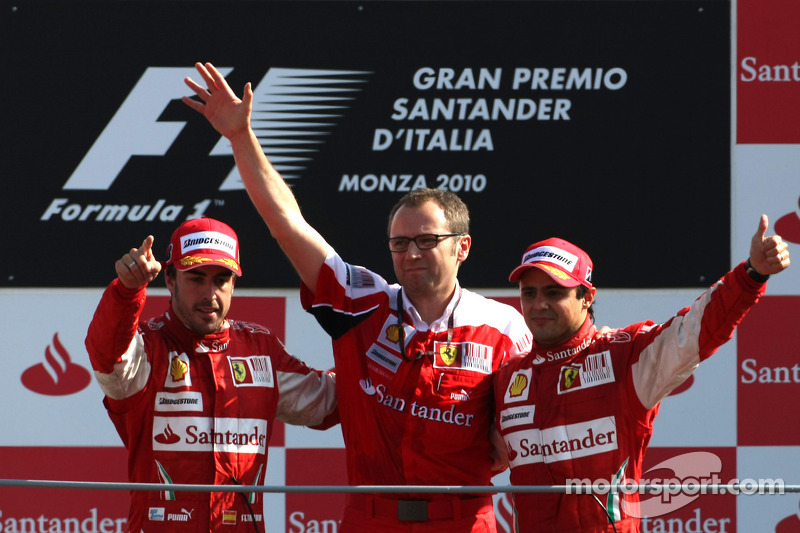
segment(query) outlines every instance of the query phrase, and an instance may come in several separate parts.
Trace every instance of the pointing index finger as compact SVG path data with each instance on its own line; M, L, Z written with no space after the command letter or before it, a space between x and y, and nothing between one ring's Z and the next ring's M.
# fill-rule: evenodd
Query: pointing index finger
M148 235L144 240L139 250L142 255L147 259L151 259L153 254L152 253L152 246L154 242L154 238L152 235Z

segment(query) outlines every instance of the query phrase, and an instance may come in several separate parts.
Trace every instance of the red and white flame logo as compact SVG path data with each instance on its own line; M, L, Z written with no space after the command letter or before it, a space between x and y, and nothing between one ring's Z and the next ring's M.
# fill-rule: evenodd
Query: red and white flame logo
M786 241L794 243L800 243L800 198L798 198L798 208L796 211L787 213L782 216L774 224L775 232L781 236Z
M157 442L163 444L175 444L181 440L179 436L175 434L171 427L168 425L162 433L155 436L154 439Z
M72 394L84 389L88 386L91 380L91 375L88 370L79 365L72 363L70 355L58 338L58 333L54 333L52 348L48 345L45 351L45 361L29 368L22 373L21 380L24 386L34 392L46 395L59 396Z

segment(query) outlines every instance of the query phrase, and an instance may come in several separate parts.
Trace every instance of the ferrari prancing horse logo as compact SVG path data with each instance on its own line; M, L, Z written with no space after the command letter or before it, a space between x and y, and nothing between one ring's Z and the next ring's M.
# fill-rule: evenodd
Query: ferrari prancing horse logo
M239 361L232 361L232 366L235 380L240 383L244 382L247 376L247 372L246 365Z
M567 368L564 373L565 379L565 384L566 388L570 388L572 385L575 379L579 374L579 369L575 368Z
M439 352L441 359L446 365L451 366L455 361L458 354L458 350L457 346L453 345L447 345L447 344L439 347Z
M492 357L493 350L491 346L481 344L472 342L446 342L436 341L434 344L434 353L433 368L444 368L450 370L463 370L487 374L491 374L493 368Z

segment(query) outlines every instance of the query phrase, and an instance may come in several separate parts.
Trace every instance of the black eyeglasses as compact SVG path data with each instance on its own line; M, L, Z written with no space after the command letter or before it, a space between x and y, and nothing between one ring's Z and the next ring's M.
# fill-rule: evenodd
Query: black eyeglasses
M415 237L407 237L403 236L390 238L385 241L388 243L389 248L392 253L398 253L407 251L412 241L414 242L418 249L423 250L435 248L441 240L446 238L465 235L462 233L450 233L448 234L422 234Z

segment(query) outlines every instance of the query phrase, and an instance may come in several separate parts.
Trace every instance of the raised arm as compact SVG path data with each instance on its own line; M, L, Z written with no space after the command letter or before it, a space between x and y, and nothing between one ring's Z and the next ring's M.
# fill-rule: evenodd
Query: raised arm
M752 306L756 304L766 289L763 283L768 276L776 274L787 268L790 263L788 246L779 235L767 236L768 220L767 215L762 215L751 241L749 265L756 272L744 274L744 270L738 265L699 297L690 307L686 307L666 323L652 327L638 335L634 341L643 345L638 361L633 368L633 377L636 393L646 409L652 408L693 373L700 362L711 356L719 347L730 340L736 328ZM745 283L745 279L754 280L761 283Z
M85 343L96 378L104 393L110 398L119 400L133 396L145 386L150 371L141 334L137 333L139 320L146 298L145 288L161 272L161 264L155 259L152 249L154 236L147 236L139 248L133 248L115 262L115 269L118 277L105 290L88 329Z
M238 170L252 202L307 287L313 291L322 265L330 247L324 239L304 218L293 194L283 179L267 159L250 123L253 94L249 81L245 86L242 100L237 97L224 78L211 63L196 63L196 69L207 85L206 89L187 77L184 82L195 92L202 102L187 97L183 98L184 103L204 115L216 130L230 141Z

